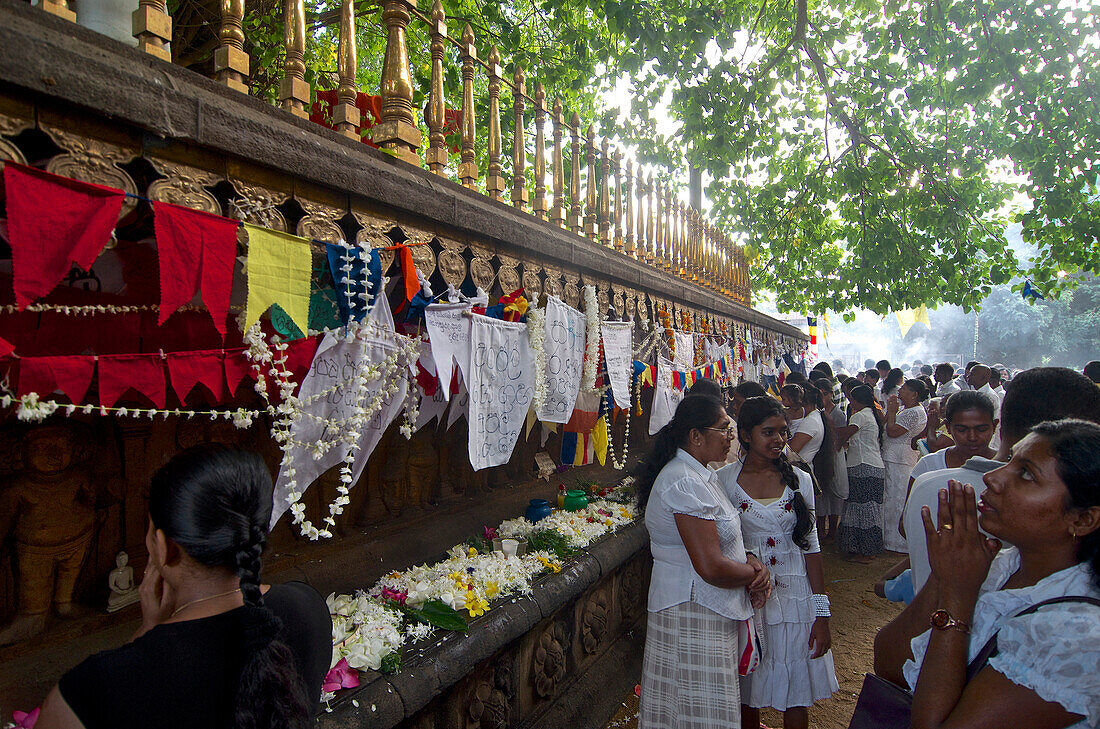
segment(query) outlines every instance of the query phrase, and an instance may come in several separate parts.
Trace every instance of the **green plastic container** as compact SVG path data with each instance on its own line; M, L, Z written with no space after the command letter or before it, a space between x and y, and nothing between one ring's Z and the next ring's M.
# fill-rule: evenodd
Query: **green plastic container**
M588 504L588 499L583 489L572 489L567 492L564 501L564 510L574 512L585 508Z

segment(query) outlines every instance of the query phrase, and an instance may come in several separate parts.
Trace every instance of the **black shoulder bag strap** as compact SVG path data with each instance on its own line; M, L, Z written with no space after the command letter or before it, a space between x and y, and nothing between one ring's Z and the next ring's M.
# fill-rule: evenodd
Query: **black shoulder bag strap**
M997 633L994 633L968 666L966 677L967 684L985 667L989 660L998 653L997 638ZM1043 607L1054 604L1072 602L1089 603L1100 608L1100 599L1083 596L1063 596L1039 602L1017 613L1014 617L1019 617L1033 613Z

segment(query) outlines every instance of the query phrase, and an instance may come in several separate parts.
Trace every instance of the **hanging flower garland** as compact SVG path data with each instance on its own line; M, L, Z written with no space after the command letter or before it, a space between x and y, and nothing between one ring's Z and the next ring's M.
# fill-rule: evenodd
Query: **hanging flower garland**
M547 385L545 373L546 369L545 334L545 310L532 305L527 309L527 327L529 338L529 342L534 354L534 387L531 407L537 413L544 409L547 390Z
M586 323L586 337L585 354L580 388L582 392L589 392L595 389L596 376L599 362L600 329L601 321L595 288L593 285L585 285L583 289L584 304Z
M43 400L38 393L31 392L21 396L12 395L3 382L0 387L4 391L0 398L0 408L16 407L16 417L23 422L40 423L58 411L68 417L80 413L86 415L97 414L104 417L112 414L119 417L145 418L152 420L159 415L165 419L170 416L183 417L189 419L196 417L207 417L212 421L223 420L230 421L239 429L246 429L252 425L254 419L260 415L259 411L240 408L233 410L201 410L98 406L90 404L81 405L61 403L51 400Z
M632 403L628 403L624 409L626 418L621 460L616 457L610 422L606 424L608 435L607 456L614 470L623 470L626 465L629 452L629 444ZM640 402L638 389L640 378L631 376L634 401ZM607 411L612 412L611 403L611 388L608 388L605 393Z

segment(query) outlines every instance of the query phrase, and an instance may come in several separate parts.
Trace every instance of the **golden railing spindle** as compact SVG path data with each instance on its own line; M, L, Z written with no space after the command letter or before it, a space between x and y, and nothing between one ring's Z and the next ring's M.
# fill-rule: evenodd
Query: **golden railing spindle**
M535 118L536 138L535 161L535 186L533 208L535 215L542 220L547 220L548 203L546 195L545 177L546 173L545 152L545 119L546 115L545 92L541 82L537 82L535 88Z
M583 154L581 146L580 117L575 111L571 120L572 128L571 162L570 195L571 207L569 219L569 228L578 235L582 233L583 225L581 194L581 161Z
M585 237L593 241L597 241L599 236L597 207L599 203L598 196L598 178L596 160L596 149L594 129L594 125L589 125L586 135L585 147L587 160L586 191Z
M526 92L525 76L522 68L517 65L513 77L514 86L513 95L514 128L513 141L513 176L511 198L513 206L521 210L525 210L529 199L525 176L526 164L526 149L525 145L524 112L525 107L524 96Z
M613 171L615 183L613 227L613 244L615 249L620 252L624 252L624 231L623 227L624 217L622 189L623 180L622 173L622 151L616 148L613 155Z
M648 263L652 262L649 237L649 232L647 228L648 215L647 211L648 205L647 184L644 172L639 167L637 178L636 192L638 208L637 213L637 239L638 259Z
M658 189L658 205L657 210L659 235L661 255L660 261L663 268L667 271L671 270L671 261L670 232L668 210L669 193L667 188L662 182Z
M337 102L332 112L333 122L339 132L352 139L359 140L359 128L361 121L361 114L356 104L358 89L356 80L357 62L355 21L353 0L343 0L341 5L340 28L338 51L339 82L337 90Z
M279 98L281 107L302 118L308 118L308 108L310 104L310 87L304 79L305 24L303 0L286 0L284 7L285 18L284 39L285 46L284 75L280 85Z
M677 199L673 201L672 214L674 236L673 237L673 264L672 271L675 276L682 276L682 265L684 241L683 216L683 203Z
M412 83L407 52L406 31L411 15L411 10L416 8L416 0L384 0L382 18L387 27L387 41L382 70L380 88L382 100L381 121L372 128L372 140L382 148L392 150L398 158L415 165L420 165L419 150L422 140L412 110Z
M659 257L660 253L658 246L659 236L657 228L657 182L655 178L655 174L652 170L648 177L646 190L648 199L647 206L647 262L659 267L660 263Z
M429 168L433 173L443 175L449 160L449 156L445 141L444 129L445 119L445 101L443 79L443 56L448 32L445 13L440 0L434 0L431 13L431 26L430 30L431 40L430 51L432 60L430 86L426 123L428 128L428 147L425 158Z
M563 109L560 99L555 99L552 114L554 147L552 160L553 176L554 202L550 218L553 223L560 227L565 227L566 223L565 177L562 140L564 121Z
M132 35L138 39L138 48L167 62L171 62L170 42L172 35L172 21L167 12L165 0L140 0L137 8L132 14ZM49 0L43 3L43 10L72 21L76 19L75 13L69 8L66 0Z
M697 281L698 263L698 256L702 234L701 223L701 216L697 210L691 209L691 243L689 248L687 264L687 277L693 281Z
M227 86L243 93L248 93L247 80L249 76L249 56L244 51L243 15L245 8L245 0L221 0L221 22L218 35L220 43L214 54L214 70L216 79Z
M624 195L625 199L624 220L625 225L624 242L626 254L632 257L636 256L634 232L634 209L633 186L632 182L633 174L633 168L632 161L628 158L626 161L626 165L624 177Z
M42 0L40 4L43 11L48 12L71 22L76 22L76 13L69 6L67 0ZM136 26L132 34L137 35Z
M601 151L599 179L600 188L599 193L599 209L600 213L599 228L600 242L606 247L612 247L611 210L609 180L611 167L610 158L609 140L604 136Z
M469 189L475 187L479 174L475 151L475 134L476 130L473 89L473 80L477 55L472 28L468 23L463 30L461 51L463 88L462 123L462 139L461 162L459 168L459 177L462 184Z
M502 79L501 57L497 48L494 44L490 49L488 60L489 125L488 154L486 186L487 193L495 200L503 201L503 193L505 185L501 172L501 152L502 146L499 101Z

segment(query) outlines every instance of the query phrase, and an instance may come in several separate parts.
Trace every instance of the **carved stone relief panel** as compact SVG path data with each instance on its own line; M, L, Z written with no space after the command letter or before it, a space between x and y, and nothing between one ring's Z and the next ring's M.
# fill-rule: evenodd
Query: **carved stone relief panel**
M258 185L248 184L238 180L230 179L233 187L240 197L230 202L229 217L277 231L286 232L288 226L285 218L277 206L288 200L288 194L271 190Z
M541 269L538 264L530 261L523 261L523 270L522 281L528 301L536 301L541 295L543 287L542 281L539 275Z
M26 164L26 158L15 144L3 138L4 136L13 137L22 131L33 126L33 122L28 119L23 119L0 114L0 161L10 160L22 164Z
M221 207L218 201L206 188L215 186L222 179L219 175L187 165L152 158L148 158L153 167L166 176L151 183L146 193L150 199L182 206L218 215L222 213Z
M628 316L626 313L626 298L622 288L617 288L613 290L612 300L612 304L617 314L621 317Z
M509 294L521 287L521 278L517 267L519 262L518 259L498 253L497 258L499 265L497 276L503 294Z
M530 672L531 679L537 698L544 699L553 696L567 669L566 652L567 634L563 624L555 621L542 632L537 641L532 656L532 664Z
M624 625L631 625L645 612L647 595L646 564L644 557L638 557L633 560L623 567L618 576L618 602Z
M611 601L607 589L603 588L593 592L585 602L579 622L581 647L586 654L594 654L603 644L608 635L612 620Z
M397 225L396 221L353 210L352 214L362 228L356 234L356 243L365 249L382 249L394 245L395 241L390 237L391 230ZM394 260L394 251L380 250L380 258L383 276Z
M566 304L576 308L581 308L581 290L580 275L567 271L563 275L564 284L562 288L562 292L561 297Z
M471 244L471 249L473 253L473 258L470 263L470 270L471 278L476 286L490 294L496 276L496 272L491 262L493 253L488 249L477 244Z
M443 280L457 289L461 286L467 275L467 264L462 252L466 246L458 241L450 238L438 238L443 249L440 253L438 259L438 264Z
M563 293L562 280L562 274L561 270L550 266L544 266L545 273L544 290L545 294L562 297Z
M298 222L296 232L298 236L311 240L316 240L334 244L344 239L344 234L336 221L343 217L346 211L336 207L320 203L304 200L298 200L306 214Z
M464 714L464 729L506 729L510 726L511 710L511 702L514 695L512 672L508 661L504 660L489 668L481 675L472 680Z
M135 149L126 149L117 145L43 125L42 129L67 153L55 156L47 163L46 171L81 181L117 188L132 195L137 195L137 187L130 175L117 166L134 158L139 152ZM129 214L137 206L137 199L128 196L123 202L120 219Z
M610 296L610 284L606 281L598 281L596 284L596 293L599 310L601 317L606 315L609 306ZM590 280L588 283L592 283Z
M638 296L637 292L630 290L626 290L624 294L624 307L623 311L626 318L629 319L633 319L637 313Z
M400 228L406 237L406 243L410 244L410 251L418 271L426 278L430 278L436 267L436 257L430 242L436 237L433 233L422 229L403 224Z

